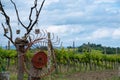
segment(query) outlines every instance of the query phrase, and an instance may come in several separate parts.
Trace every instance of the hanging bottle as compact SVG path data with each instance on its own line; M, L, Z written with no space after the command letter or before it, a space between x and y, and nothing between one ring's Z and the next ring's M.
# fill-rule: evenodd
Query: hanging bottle
M8 33L8 28L5 28L5 33Z
M40 29L38 27L38 23L36 23L35 32L35 34L39 34L40 33Z
M18 25L16 32L16 34L20 34L20 29L18 27L19 27L19 23L18 21Z

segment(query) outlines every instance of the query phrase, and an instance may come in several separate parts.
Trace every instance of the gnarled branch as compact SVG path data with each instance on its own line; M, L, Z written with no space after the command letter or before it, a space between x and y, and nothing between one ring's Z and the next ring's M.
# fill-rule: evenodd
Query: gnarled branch
M37 0L35 0L33 8L32 6L30 11L29 18L30 23L29 21L28 30L30 26L31 26L32 22L33 21L31 17L32 15L33 10L37 7Z
M4 10L3 6L0 0L0 10L2 13L1 14L5 17L6 23L9 29L10 33L10 37L6 35L5 31L4 32L4 36L8 38L12 43L14 43L12 39L13 38L12 33L12 31L10 23L10 18L6 13ZM2 22L2 26L4 30L5 30L5 27Z
M4 30L4 36L7 38L14 44L14 40L13 42L12 38L9 37L6 32L6 29L3 23L1 24Z
M17 18L21 25L26 29L28 28L22 23L22 22L19 17L19 15L16 5L13 1L14 0L10 0L11 2L14 6L16 12Z
M35 0L34 8L33 6L31 9L30 15L31 14L32 14L33 9L36 9L36 17L33 23L32 24L31 16L29 16L31 22L30 23L28 27L28 30L26 34L29 34L32 29L34 26L38 21L39 15L42 9L43 5L45 1L46 0L43 0L43 1L38 11L36 7L37 5L37 0Z

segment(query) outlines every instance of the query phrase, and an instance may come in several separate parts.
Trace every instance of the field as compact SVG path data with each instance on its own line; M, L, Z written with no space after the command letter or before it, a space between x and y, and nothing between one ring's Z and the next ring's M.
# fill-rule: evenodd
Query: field
M56 60L56 64L57 64L56 68L53 73L41 79L42 80L120 80L119 76L120 72L119 68L120 64L120 56L115 54L110 55L104 54L103 55L100 51L94 50L93 50L89 53L90 52L85 52L82 54L75 52L74 52L71 50L62 49L60 50L55 50ZM1 68L3 71L5 67L7 69L4 71L8 71L10 74L10 80L17 80L17 61L16 52L13 50L4 50L0 49L5 53L1 55L1 63L6 63L4 64L5 65L1 64ZM24 76L24 80L31 80L29 79L28 78L28 74L25 73ZM29 52L27 56L26 54L27 58L29 58L30 59L33 54ZM8 54L12 52L12 55L8 55Z
M119 80L118 75L118 71L116 70L105 70L103 71L96 71L84 72L80 72L73 74L67 76L67 80Z
M66 74L52 74L40 80L120 80L120 78L118 76L118 70L105 70L103 71L96 71L82 72L77 72ZM15 74L14 76L12 76L10 80L16 80ZM25 78L23 79L27 80L27 78Z

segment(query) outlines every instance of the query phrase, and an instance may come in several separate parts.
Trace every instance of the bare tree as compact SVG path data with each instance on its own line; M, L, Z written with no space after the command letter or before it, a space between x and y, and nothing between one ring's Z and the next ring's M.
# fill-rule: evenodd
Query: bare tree
M24 38L15 38L17 39L13 40L13 32L10 20L11 20L11 17L7 14L1 1L1 0L0 1L0 10L1 14L5 17L6 25L5 23L1 23L2 26L4 30L4 36L14 44L18 53L18 80L23 80L23 74L24 72L22 59L21 55L24 54L25 50L25 48L24 48L27 43L28 43L27 39L27 35L29 35L29 34L35 25L36 24L37 24L40 13L42 9L43 5L45 1L46 0L43 0L41 5L40 6L39 8L38 5L38 0L34 0L34 5L31 7L30 12L28 16L29 17L28 21L29 21L28 25L23 24L23 22L21 21L17 7L14 1L12 0L9 1L13 4L16 14L17 18L17 19L20 24L26 31L23 37ZM35 19L32 19L32 15L35 15ZM35 10L35 14L33 14L34 12ZM9 34L7 34L8 32L9 30Z
M19 13L15 3L14 4L13 0L10 0L11 2L14 6L16 13L17 18L19 22L22 26L25 30L26 28L26 32L24 36L26 37L31 31L32 29L38 21L39 16L42 9L43 5L45 1L46 0L43 0L43 1L40 7L39 8L38 10L37 7L37 2L39 1L35 0L34 2L34 6L32 7L31 8L29 15L29 24L27 26L24 24L22 22L19 16ZM5 11L3 6L1 2L1 0L0 1L0 9L1 13L5 18L6 22L6 26L7 26L10 32L10 36L7 35L5 26L2 22L2 26L4 30L4 36L8 38L13 44L15 44L13 40L13 32L11 28L10 19L10 18ZM36 15L35 13L36 16L34 20L32 18L33 12L35 9Z

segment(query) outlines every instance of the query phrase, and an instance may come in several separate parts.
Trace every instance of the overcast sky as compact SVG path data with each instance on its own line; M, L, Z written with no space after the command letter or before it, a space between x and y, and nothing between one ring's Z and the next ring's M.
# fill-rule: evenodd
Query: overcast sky
M102 44L103 46L107 46L120 47L120 0L46 0L45 4L42 10L39 18L38 27L41 29L46 29L47 31L55 33L55 35L57 35L61 38L61 42L63 42L63 46L71 46L73 41L75 41L75 45L78 46L84 43L91 42L91 43ZM23 23L27 24L30 8L33 4L33 0L13 0L16 4L19 11L20 17L23 22ZM11 16L11 24L13 25L13 29L17 29L18 24L17 20L15 16L15 11L13 6L10 2L9 0L1 0L9 16ZM7 40L4 36L3 38L3 32L1 26L0 27L0 45L5 45ZM0 16L0 22L1 22L5 23L4 18L1 14ZM40 5L42 0L38 0L39 5ZM14 36L18 36L20 35L16 35ZM23 32L25 31L23 30L22 30Z

